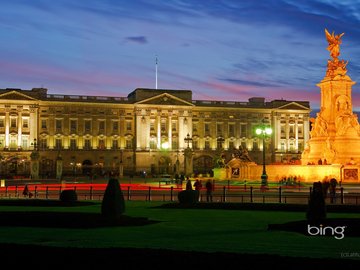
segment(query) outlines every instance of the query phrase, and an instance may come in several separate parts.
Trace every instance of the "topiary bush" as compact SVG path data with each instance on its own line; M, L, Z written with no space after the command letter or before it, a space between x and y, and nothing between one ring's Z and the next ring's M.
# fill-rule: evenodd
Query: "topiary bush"
M308 204L308 208L306 213L306 217L309 223L312 224L317 224L315 225L321 224L325 221L326 217L326 207L322 184L321 182L314 182L312 191L310 195L310 199Z
M125 202L124 198L118 179L114 178L110 178L107 185L102 202L101 209L101 213L104 218L111 220L115 220L120 219L122 215L125 211Z
M184 204L193 204L199 202L199 196L200 194L198 190L183 190L178 193L178 197L179 203Z
M68 190L63 190L60 194L60 200L64 202L74 202L78 200L77 194L75 190L71 189L66 189Z

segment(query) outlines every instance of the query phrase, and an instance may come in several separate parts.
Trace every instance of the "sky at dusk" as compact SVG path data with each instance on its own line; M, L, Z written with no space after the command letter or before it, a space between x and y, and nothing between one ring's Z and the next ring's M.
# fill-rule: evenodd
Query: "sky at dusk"
M28 89L45 86L50 94L113 96L125 97L136 88L155 88L155 59L158 58L158 88L193 90L193 99L200 100L246 101L251 97L265 97L266 101L277 99L308 101L313 109L319 108L320 92L316 84L322 80L325 74L327 61L330 57L324 32L325 28L336 34L343 33L340 58L349 61L347 74L359 84L354 84L352 94L354 110L360 110L360 1L302 0L255 1L251 0L110 0L0 0L0 88L15 88Z

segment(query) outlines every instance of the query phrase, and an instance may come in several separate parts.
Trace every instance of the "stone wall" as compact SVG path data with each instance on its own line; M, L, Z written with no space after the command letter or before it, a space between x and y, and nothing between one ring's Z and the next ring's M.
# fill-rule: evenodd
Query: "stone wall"
M326 179L330 180L331 178L335 178L339 181L343 181L345 183L360 183L359 177L360 165L349 165L334 164L330 165L266 165L266 172L268 176L268 182L278 182L283 178L294 177L303 182L307 182L311 183L317 181L322 181ZM236 179L227 176L226 179L235 180L250 180L254 181L258 180L261 181L260 178L263 170L263 166L259 165L249 164L248 169L244 171L242 168L239 178ZM219 180L225 180L224 178ZM230 170L231 168L227 169Z

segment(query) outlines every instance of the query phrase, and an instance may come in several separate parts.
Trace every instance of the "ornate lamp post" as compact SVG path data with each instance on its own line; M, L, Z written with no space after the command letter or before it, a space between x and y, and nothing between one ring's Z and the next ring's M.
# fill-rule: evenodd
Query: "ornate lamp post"
M184 151L184 158L185 156L184 163L184 167L185 175L188 176L192 174L193 172L193 165L192 160L193 152L189 145L192 140L193 140L191 136L190 138L189 132L184 139L184 140L187 144L187 148Z
M32 142L32 144L34 148L30 156L31 162L31 167L30 171L31 179L38 179L39 177L39 154L37 146L37 141L35 137L33 144Z
M265 125L263 119L263 124L257 128L256 129L256 134L262 136L263 146L263 171L261 177L261 189L267 188L268 184L268 176L266 172L265 159L265 139L266 137L271 135L272 134L272 130L271 127Z
M189 134L189 132L186 137L185 136L184 140L187 144L187 148L191 148L189 146L190 142L192 142L192 139Z
M34 142L30 144L33 146L33 150L36 151L38 150L37 145L37 140L38 139L34 138Z
M122 178L123 176L123 170L124 172L123 163L123 151L121 148L120 153L119 168L119 177Z

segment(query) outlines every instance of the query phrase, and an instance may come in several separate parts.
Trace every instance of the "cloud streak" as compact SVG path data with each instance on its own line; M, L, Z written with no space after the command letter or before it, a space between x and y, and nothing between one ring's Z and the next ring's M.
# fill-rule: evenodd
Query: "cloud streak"
M200 1L193 0L149 1L144 0L122 1L109 0L105 1L90 0L86 1L59 0L50 3L44 0L15 0L3 2L0 11L0 34L6 42L0 43L0 88L23 86L26 90L43 84L48 85L49 92L73 93L77 89L83 93L108 93L112 95L125 96L137 87L155 87L155 75L154 56L159 55L159 85L171 89L191 89L196 99L245 100L253 96L263 96L268 100L279 98L309 100L313 107L319 106L320 91L316 85L325 75L327 58L330 59L324 29L338 33L344 32L340 58L348 60L348 75L355 81L360 81L360 5L359 1L314 0L310 1L285 0L261 1L214 0ZM353 92L354 106L360 107L359 87L354 85Z
M131 37L126 37L125 40L128 41L139 44L144 44L148 43L148 41L146 37L144 36L135 36Z

